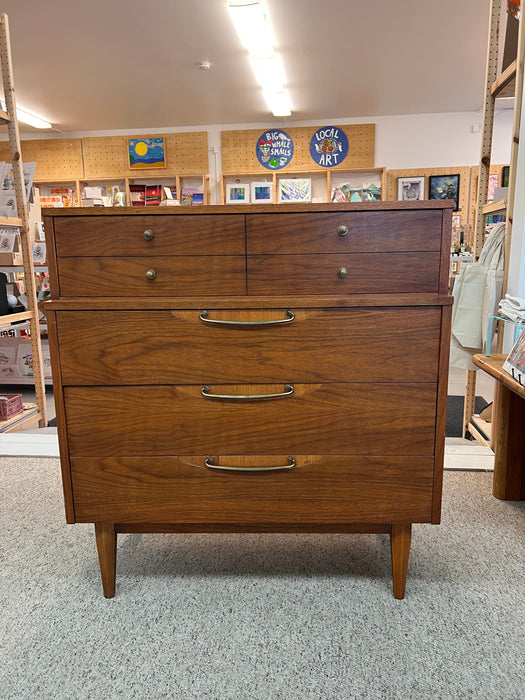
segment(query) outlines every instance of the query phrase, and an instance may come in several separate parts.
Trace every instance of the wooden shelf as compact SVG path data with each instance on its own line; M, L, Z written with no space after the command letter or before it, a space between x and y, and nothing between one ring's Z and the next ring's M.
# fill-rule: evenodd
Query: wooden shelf
M473 437L481 444L490 448L491 446L491 440L492 428L491 423L484 420L478 415L474 414L471 418L468 425L468 430Z
M507 206L507 199L506 199L495 201L496 202L491 202L483 206L482 209L483 214L486 215L505 214Z
M19 431L34 423L42 418L37 408L28 409L6 421L0 421L0 433L6 433Z
M491 96L495 98L514 97L516 84L517 61L515 59L494 82L491 87Z

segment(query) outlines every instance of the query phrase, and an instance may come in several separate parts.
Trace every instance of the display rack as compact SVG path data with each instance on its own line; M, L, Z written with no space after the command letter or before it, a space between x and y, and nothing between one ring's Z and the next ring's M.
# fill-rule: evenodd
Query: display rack
M509 254L511 241L517 160L518 156L523 86L523 74L525 53L523 23L519 22L516 59L498 75L500 52L500 23L502 11L502 0L491 0L488 40L486 77L481 136L481 147L475 225L474 260L479 258L485 239L486 216L495 213L502 213L506 216L505 241L505 262L502 295L506 293ZM508 194L504 201L487 203L487 197L491 164L492 142L496 99L504 97L514 97L513 125L509 173ZM486 440L476 427L474 416L474 407L476 383L476 370L467 370L463 422L463 436L467 431L482 444L487 444Z
M0 226L18 227L20 232L27 310L23 312L0 316L0 329L5 329L21 322L27 322L30 328L36 407L28 409L9 420L0 422L0 432L9 432L21 429L37 422L40 427L46 427L46 412L45 389L40 334L39 313L37 305L34 270L32 255L32 233L30 227L18 126L16 118L16 105L10 45L8 18L3 12L0 16L0 58L5 105L5 111L0 110L0 123L7 125L18 217L0 217Z

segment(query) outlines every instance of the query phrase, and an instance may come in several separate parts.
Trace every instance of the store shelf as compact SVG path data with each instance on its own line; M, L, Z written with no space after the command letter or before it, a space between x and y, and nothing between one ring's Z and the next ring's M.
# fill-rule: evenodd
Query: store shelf
M486 203L482 208L482 212L484 215L488 215L505 214L507 209L507 198L494 202Z
M491 96L494 98L511 98L515 96L516 82L517 62L515 59L507 68L493 83L491 87Z

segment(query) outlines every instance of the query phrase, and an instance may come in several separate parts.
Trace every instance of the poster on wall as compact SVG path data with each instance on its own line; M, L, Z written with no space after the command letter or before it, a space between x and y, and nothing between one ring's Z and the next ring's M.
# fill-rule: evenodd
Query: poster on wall
M292 138L286 132L279 130L268 130L259 136L256 147L256 153L259 163L264 167L270 170L279 170L289 164L293 157L294 149Z
M328 168L334 167L340 164L347 156L349 147L348 139L343 130L337 127L330 126L319 128L313 135L310 142L310 153L312 158L317 165Z
M130 169L164 168L166 165L164 143L164 139L160 137L155 138L137 139L128 139L128 147L129 163Z

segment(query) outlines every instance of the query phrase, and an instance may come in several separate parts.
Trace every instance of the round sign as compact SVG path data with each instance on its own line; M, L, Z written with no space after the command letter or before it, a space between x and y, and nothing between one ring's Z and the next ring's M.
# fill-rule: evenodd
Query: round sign
M293 156L294 150L293 142L289 135L285 132L280 130L267 130L257 139L256 153L259 163L269 170L277 170L282 168L289 164Z
M312 158L318 165L329 168L337 166L347 157L349 145L347 136L340 127L327 126L318 129L313 135L310 142L310 153Z

